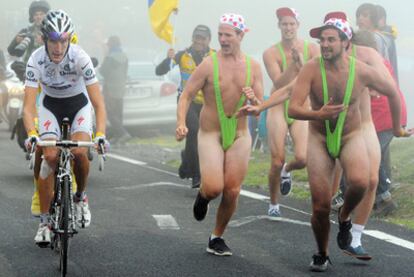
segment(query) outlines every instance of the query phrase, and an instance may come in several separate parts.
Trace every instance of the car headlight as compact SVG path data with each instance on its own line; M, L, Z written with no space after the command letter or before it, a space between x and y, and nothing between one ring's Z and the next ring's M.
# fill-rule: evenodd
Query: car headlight
M18 96L24 94L24 87L20 86L14 86L16 87L11 87L8 92L10 96Z

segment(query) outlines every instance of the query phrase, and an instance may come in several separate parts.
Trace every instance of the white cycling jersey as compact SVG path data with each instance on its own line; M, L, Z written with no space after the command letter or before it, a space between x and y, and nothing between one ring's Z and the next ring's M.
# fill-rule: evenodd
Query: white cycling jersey
M26 77L25 86L37 88L39 83L41 84L41 92L51 97L58 98L65 98L74 96L83 93L87 95L86 86L93 84L98 82L92 62L89 56L79 45L71 44L63 60L58 64L51 61L45 49L45 46L39 48L33 52L29 59L26 69Z

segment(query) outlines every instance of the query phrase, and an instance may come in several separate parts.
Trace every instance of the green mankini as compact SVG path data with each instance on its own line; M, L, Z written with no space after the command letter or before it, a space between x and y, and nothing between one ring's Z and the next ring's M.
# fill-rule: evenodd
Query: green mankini
M285 71L287 67L287 61L285 53L281 43L279 43L276 45L281 55L282 61L282 71ZM294 119L289 117L288 114L289 99L286 99L284 103L284 113L285 119L288 125L291 125L294 121ZM308 61L309 54L308 53L308 41L305 40L304 42L303 55L303 59L305 63Z
M221 93L219 81L219 65L216 52L211 54L213 63L214 75L213 82L217 108L220 125L221 130L222 146L225 151L229 149L233 144L236 137L237 125L237 119L234 113L229 117L226 116L224 109ZM245 86L248 87L250 86L251 78L251 72L250 57L246 56L245 58L246 62L246 79ZM236 111L238 111L246 100L246 96L243 93L236 107Z
M340 153L341 147L342 134L346 116L347 112L347 108L344 111L340 112L338 120L336 124L334 132L331 131L330 124L330 120L325 120L326 137L326 141L327 147L329 153L332 158L338 158ZM346 87L343 104L348 107L352 94L355 77L355 58L352 56L350 56L349 69L349 74ZM320 68L322 77L323 93L323 99L325 105L329 102L329 98L325 67L323 58L320 56Z

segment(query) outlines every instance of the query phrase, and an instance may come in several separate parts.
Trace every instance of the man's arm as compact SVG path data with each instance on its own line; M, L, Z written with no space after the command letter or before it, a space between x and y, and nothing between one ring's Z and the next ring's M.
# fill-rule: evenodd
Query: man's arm
M316 60L315 58L314 60L304 66L300 72L297 78L296 83L293 88L292 94L290 98L288 113L290 117L301 120L319 120L332 119L337 117L340 112L344 110L344 104L336 105L332 105L332 98L328 103L324 105L318 110L312 110L306 105L306 101L310 94L312 81L315 74L315 70L319 67L315 66Z
M9 45L7 49L9 54L12 56L20 57L23 56L24 52L23 53L19 53L21 52L15 50L15 48L24 38L23 34L24 34L30 31L29 30L28 28L23 28L25 29L20 30L20 32L14 37L13 38Z
M366 80L366 85L371 89L375 90L388 98L389 105L391 113L393 125L393 131L394 135L398 137L405 135L405 131L401 126L401 101L393 78L385 78L375 69L369 66L363 64L364 70L360 70L362 71L364 80Z
M96 120L96 133L98 133L105 134L106 128L106 113L104 99L101 92L100 87L98 82L93 83L93 84L86 86L87 91L91 102L95 112Z
M155 72L157 76L161 76L166 74L167 73L171 70L171 62L175 63L173 65L173 66L177 66L178 65L181 58L185 51L181 51L176 54L174 54L174 50L170 48L167 57L156 67L156 71Z
M182 140L186 135L188 131L186 124L186 117L190 104L195 96L197 92L203 88L206 82L209 72L209 68L211 71L211 63L212 65L211 57L209 57L204 59L202 63L199 65L191 75L185 86L184 90L180 96L177 109L176 138L178 140Z
M36 132L36 130L34 120L36 116L37 112L36 111L36 97L38 92L38 88L33 87L25 86L25 91L23 109L23 117L24 125L26 129L27 133Z

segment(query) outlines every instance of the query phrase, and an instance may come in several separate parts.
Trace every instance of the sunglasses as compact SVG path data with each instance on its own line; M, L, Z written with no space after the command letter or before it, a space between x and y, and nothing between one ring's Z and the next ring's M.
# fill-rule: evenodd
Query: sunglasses
M48 34L48 39L55 41L64 40L68 39L70 37L70 33L65 32L61 33L57 32L51 32L49 33Z

